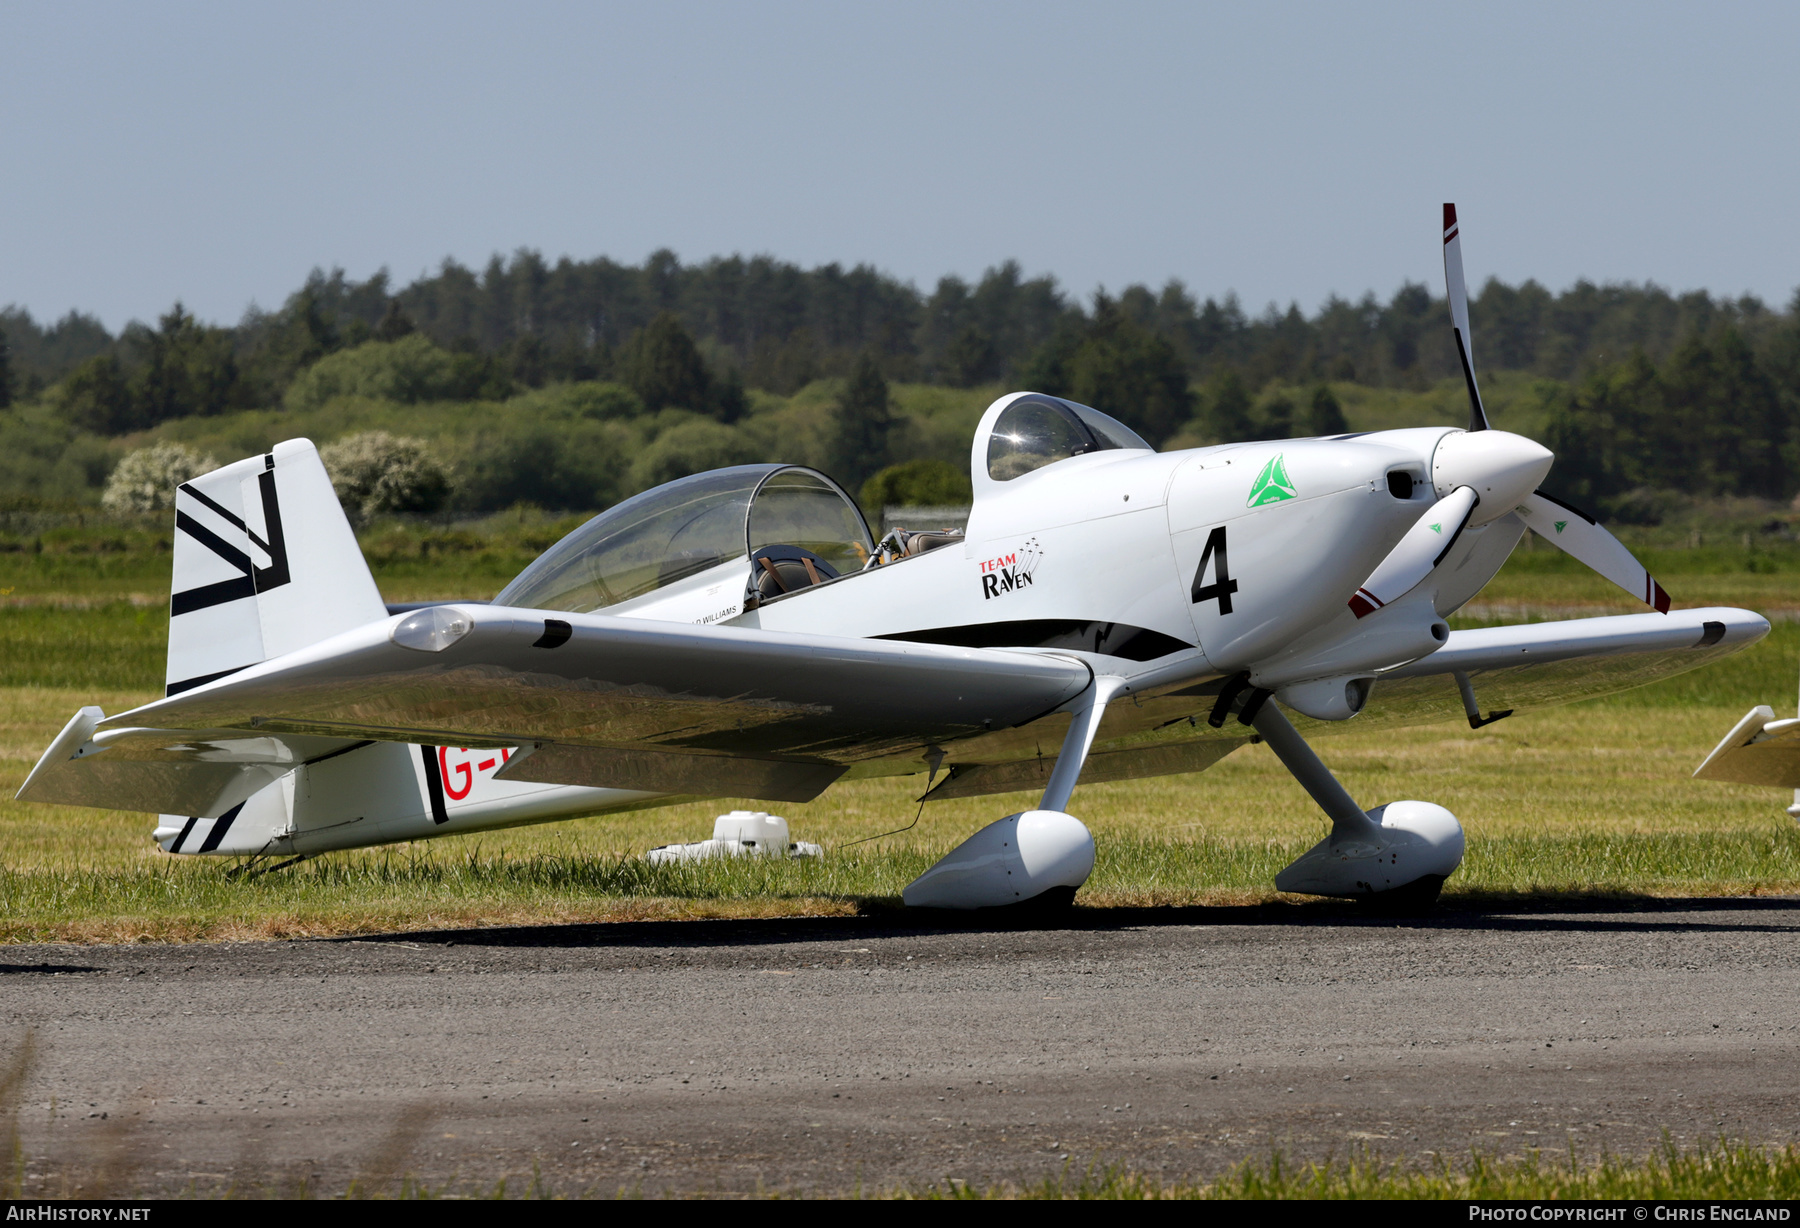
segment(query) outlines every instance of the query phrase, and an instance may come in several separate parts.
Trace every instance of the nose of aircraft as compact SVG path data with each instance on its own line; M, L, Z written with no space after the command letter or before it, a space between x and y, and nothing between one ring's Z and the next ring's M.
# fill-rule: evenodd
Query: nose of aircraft
M1461 486L1471 486L1481 498L1470 524L1480 524L1505 514L1540 485L1552 466L1554 454L1533 440L1510 432L1488 430L1447 434L1437 445L1432 461L1433 486L1440 499Z

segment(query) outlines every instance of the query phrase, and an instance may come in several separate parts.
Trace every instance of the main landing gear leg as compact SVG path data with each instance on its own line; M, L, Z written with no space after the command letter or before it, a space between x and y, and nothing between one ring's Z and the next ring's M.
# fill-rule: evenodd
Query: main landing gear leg
M1096 856L1092 836L1079 820L1064 812L1093 742L1107 703L1125 687L1117 677L1097 677L1074 714L1038 809L1008 816L978 831L906 887L902 897L909 907L969 909L1030 905L1067 905L1092 871Z
M1364 812L1325 766L1271 699L1257 707L1251 723L1283 764L1332 821L1331 833L1278 874L1274 884L1281 891L1382 901L1398 905L1424 905L1434 901L1445 880L1459 865L1464 853L1464 834L1455 816L1441 806L1421 801L1397 801Z

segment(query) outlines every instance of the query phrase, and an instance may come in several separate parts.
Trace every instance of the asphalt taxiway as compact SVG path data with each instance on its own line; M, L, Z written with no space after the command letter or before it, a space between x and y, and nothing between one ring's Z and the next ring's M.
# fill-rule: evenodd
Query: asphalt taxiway
M1460 902L1421 919L1377 918L1334 904L1202 909L1076 910L1053 922L943 925L902 913L847 919L622 924L416 933L375 939L176 946L37 946L0 949L0 1042L16 1054L28 1033L34 1053L16 1104L31 1191L48 1193L75 1183L115 1192L274 1188L305 1180L322 1193L408 1174L440 1189L476 1189L537 1179L556 1192L838 1192L947 1181L1027 1181L1097 1162L1118 1162L1170 1178L1209 1175L1247 1156L1519 1154L1532 1147L1627 1153L1718 1135L1777 1143L1800 1137L1800 899Z

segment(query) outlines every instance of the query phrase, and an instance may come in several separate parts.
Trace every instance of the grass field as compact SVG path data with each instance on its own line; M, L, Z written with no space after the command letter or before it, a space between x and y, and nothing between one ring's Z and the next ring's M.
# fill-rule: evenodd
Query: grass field
M827 846L819 862L744 861L652 869L636 855L652 845L704 836L726 800L323 857L264 877L231 878L231 862L166 857L150 842L151 815L24 805L9 799L55 730L84 703L116 712L157 695L166 636L168 529L157 523L111 522L0 535L0 942L238 940L506 923L865 912L893 908L903 885L956 842L995 817L1034 804L1027 794L932 804L909 832L846 848L912 820L918 779L849 783L811 804L780 807L798 836ZM1466 825L1470 852L1445 893L1452 905L1489 909L1579 906L1583 898L1800 892L1800 833L1778 791L1692 782L1688 773L1751 704L1792 705L1800 661L1800 546L1744 538L1734 531L1695 549L1644 536L1638 547L1681 605L1747 605L1777 620L1768 640L1709 669L1601 700L1520 715L1476 732L1459 723L1399 731L1347 730L1317 747L1363 804L1417 796L1447 805ZM1185 1184L1102 1165L1031 1186L953 1184L880 1192L898 1198L1789 1198L1800 1195L1800 1153L1721 1143L1636 1157L1553 1155L1412 1163L1368 1157L1322 1166L1285 1165L1277 1155L1246 1163L1211 1182ZM1234 906L1272 901L1274 872L1323 834L1326 822L1264 746L1244 747L1202 775L1079 787L1071 807L1096 833L1099 865L1078 900L1082 907ZM465 526L381 525L364 534L364 547L389 600L488 596L571 523L524 511ZM1549 551L1519 551L1460 622L1636 612L1614 589ZM533 1196L533 1188L437 1191L396 1180L339 1191L222 1189L197 1194L431 1198L446 1193ZM1325 918L1348 907L1336 902L1290 901Z
M781 807L798 837L826 845L821 862L740 862L652 870L635 856L655 844L704 837L719 810L750 802L719 801L324 857L263 878L227 878L230 862L165 857L149 840L152 816L24 805L9 798L51 736L84 703L118 711L156 696L166 646L167 526L146 521L16 531L0 565L0 797L0 940L162 940L261 937L519 921L847 912L892 906L906 881L991 818L1032 805L1027 794L931 804L912 831L846 849L847 842L906 825L921 782L911 778L843 784L815 803ZM1777 791L1691 782L1688 773L1751 704L1791 705L1800 668L1800 624L1780 620L1769 640L1712 668L1608 699L1521 715L1477 732L1459 724L1390 732L1356 730L1320 741L1321 754L1365 805L1414 796L1446 804L1467 826L1470 852L1449 894L1497 903L1568 893L1703 894L1800 890L1800 834ZM1080 787L1070 808L1095 830L1100 862L1081 899L1088 906L1220 904L1271 900L1273 873L1325 832L1324 819L1263 746L1243 748L1202 775ZM525 511L465 527L388 524L364 533L365 549L389 600L487 596L571 524ZM1648 560L1682 604L1739 604L1775 614L1800 608L1800 547L1726 542L1698 549L1647 548ZM1469 609L1478 618L1631 611L1620 593L1551 551L1521 551Z
M838 852L835 846L909 822L918 780L851 782L811 804L783 807L797 835L833 850L821 862L739 862L652 870L634 856L652 845L706 835L719 801L331 856L249 882L226 878L227 863L165 857L149 841L150 816L0 802L0 937L7 940L241 938L515 921L844 912L880 906L943 851L991 818L1032 804L1027 794L931 804L912 832ZM1430 798L1450 807L1467 826L1471 851L1450 892L1495 897L1574 893L1712 894L1800 889L1800 831L1781 811L1787 799L1769 790L1691 782L1687 773L1753 701L1784 702L1794 683L1800 628L1783 624L1766 643L1707 671L1607 700L1519 716L1477 732L1458 725L1331 737L1319 749L1358 799ZM1264 747L1246 747L1202 775L1081 787L1071 808L1094 828L1101 857L1082 901L1099 906L1249 902L1270 898L1273 873L1325 831L1323 818ZM111 630L130 630L145 610L63 611L62 630L85 629L54 653L42 647L51 624L22 619L37 635L36 672L92 677L88 687L17 686L0 689L0 786L9 796L55 729L83 702L117 711L155 693L108 686L98 655Z

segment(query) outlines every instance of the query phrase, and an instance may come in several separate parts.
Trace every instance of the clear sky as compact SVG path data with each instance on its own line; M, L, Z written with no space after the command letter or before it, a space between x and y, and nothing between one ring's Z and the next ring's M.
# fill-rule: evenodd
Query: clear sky
M1470 280L1641 280L1787 303L1800 281L1794 222L1800 189L1800 4L1427 4L693 3L96 3L7 0L0 25L0 297L45 318L79 307L115 328L183 301L203 318L232 323L251 302L273 308L317 265L409 280L448 257L474 265L517 248L635 261L665 245L690 262L737 251L813 264L866 262L923 286L1012 257L1079 293L1178 276L1202 297L1235 290L1249 308L1390 291L1409 278L1440 290L1439 202L1458 201Z

